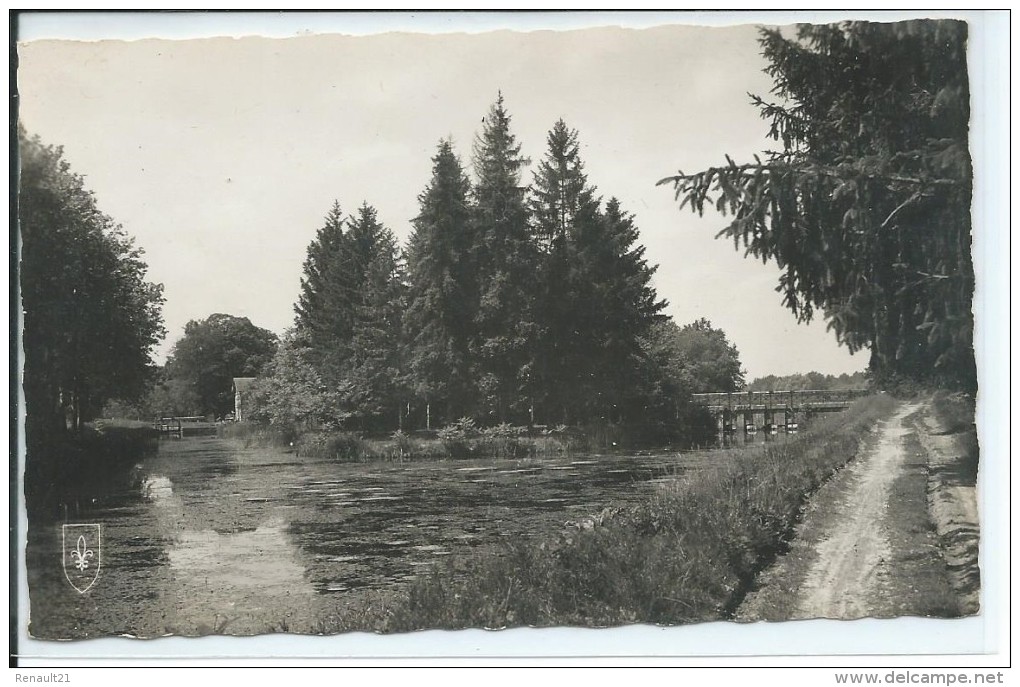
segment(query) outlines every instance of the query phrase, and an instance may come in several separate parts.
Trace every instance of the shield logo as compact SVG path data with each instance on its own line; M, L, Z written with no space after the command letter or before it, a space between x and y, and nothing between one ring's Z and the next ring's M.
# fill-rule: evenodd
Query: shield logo
M62 533L63 551L63 568L66 579L78 592L83 594L94 585L98 578L102 560L101 547L101 526L97 524L64 524Z

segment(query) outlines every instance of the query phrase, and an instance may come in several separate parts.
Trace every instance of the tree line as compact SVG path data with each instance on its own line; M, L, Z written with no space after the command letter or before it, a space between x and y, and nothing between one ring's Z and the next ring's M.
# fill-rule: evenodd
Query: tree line
M769 375L753 379L746 387L747 391L828 390L840 390L867 389L871 383L870 375L865 372L843 373L839 375L822 374L814 371L808 373L777 376Z
M284 425L329 426L375 430L442 425L466 416L487 424L677 423L692 391L738 389L743 383L738 353L705 319L681 329L662 313L667 303L658 297L651 280L657 267L648 264L634 219L615 197L604 200L585 174L577 133L559 120L547 135L547 151L527 184L523 179L529 164L511 128L511 119L501 94L488 112L472 146L471 178L449 140L440 140L433 157L431 177L418 197L419 208L408 243L403 248L367 202L349 216L335 202L307 250L294 324L252 391L255 420Z

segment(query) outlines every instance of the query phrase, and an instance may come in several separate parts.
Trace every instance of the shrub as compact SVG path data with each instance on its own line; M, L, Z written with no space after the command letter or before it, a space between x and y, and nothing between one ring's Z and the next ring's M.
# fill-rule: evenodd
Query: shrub
M567 452L576 452L580 453L587 452L594 450L595 443L592 437L588 434L577 428L567 427L569 426L561 424L554 428L548 428L543 431L543 436L550 438L556 442Z
M474 420L470 418L462 418L438 430L438 437L449 457L460 458L474 454L474 447L470 440L479 435Z
M533 447L523 439L527 432L527 428L514 426L505 423L482 430L478 446L479 451L487 456L502 458L516 458L528 454Z
M401 458L415 454L415 444L409 435L400 430L396 430L391 436L398 453Z
M26 506L31 513L47 512L57 516L56 509L69 492L80 496L110 493L120 488L120 484L131 480L134 472L132 468L144 457L156 451L158 446L158 432L150 426L120 426L110 423L98 423L91 427L85 426L79 432L45 438L30 445L25 460L25 486Z

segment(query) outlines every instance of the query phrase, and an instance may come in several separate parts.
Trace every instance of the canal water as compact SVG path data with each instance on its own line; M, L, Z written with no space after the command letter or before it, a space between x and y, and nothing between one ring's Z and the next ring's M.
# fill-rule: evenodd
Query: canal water
M277 631L318 632L326 619L408 581L448 556L465 556L506 538L540 536L610 505L628 505L646 498L658 484L691 470L717 465L726 453L654 453L392 463L340 464L273 449L243 448L237 443L208 436L161 441L158 451L146 457L116 483L69 495L63 516L29 524L27 557L31 602L30 633L39 638L75 638L118 635L152 637L170 634L253 634ZM63 570L62 524L95 523L102 527L99 578L83 595L69 585Z

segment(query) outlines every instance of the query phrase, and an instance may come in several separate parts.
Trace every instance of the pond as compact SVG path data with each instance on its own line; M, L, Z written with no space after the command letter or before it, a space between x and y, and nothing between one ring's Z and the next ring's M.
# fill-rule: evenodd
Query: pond
M727 453L642 453L626 455L571 455L513 460L482 459L395 463L340 464L273 449L244 448L237 443L212 437L161 440L158 452L142 459L125 478L90 493L69 494L62 519L30 524L27 557L31 604L30 633L39 638L74 638L117 635L151 637L172 634L251 634L274 631L317 632L322 619L407 582L448 556L463 556L504 539L542 535L610 505L629 505L648 497L657 484L690 470L718 464ZM99 576L84 594L71 587L63 572L62 524L100 523L102 530Z

